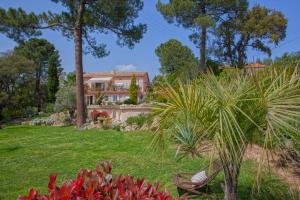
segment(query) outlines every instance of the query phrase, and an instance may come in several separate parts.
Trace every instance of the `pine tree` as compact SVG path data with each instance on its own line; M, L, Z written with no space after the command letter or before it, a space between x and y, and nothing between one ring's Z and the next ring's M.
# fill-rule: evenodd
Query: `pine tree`
M48 98L50 103L54 103L56 99L56 97L55 96L59 88L59 69L58 71L59 65L59 60L57 56L55 55L54 55L50 57L48 63Z
M234 9L238 1L234 0L175 0L163 1L159 0L157 4L157 10L161 13L168 23L174 23L192 31L193 32L189 37L194 44L200 49L200 70L205 72L206 68L206 54L207 46L206 44L208 36L209 30L211 29L224 17Z
M130 93L129 96L130 99L133 104L137 104L138 96L138 85L136 83L136 77L134 73L133 76L132 76L130 85L129 92Z

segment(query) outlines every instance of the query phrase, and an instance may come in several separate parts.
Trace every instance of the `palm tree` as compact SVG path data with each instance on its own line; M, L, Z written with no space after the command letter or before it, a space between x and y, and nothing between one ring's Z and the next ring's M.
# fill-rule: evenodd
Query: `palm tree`
M189 153L193 155L197 155L197 149L201 142L207 140L212 144L214 151L218 156L222 163L225 176L224 200L237 200L237 188L240 169L247 145L256 141L264 141L262 144L268 155L273 150L280 147L283 142L290 138L295 140L299 139L300 105L300 74L297 68L285 68L275 67L270 69L250 74L244 74L237 72L229 77L222 77L218 78L213 75L208 74L193 82L186 84L180 83L175 86L168 85L161 88L161 92L169 102L165 103L159 103L155 108L157 114L159 119L158 124L159 128L151 144L161 146L166 133L169 133L172 138L178 143L178 151L185 155Z

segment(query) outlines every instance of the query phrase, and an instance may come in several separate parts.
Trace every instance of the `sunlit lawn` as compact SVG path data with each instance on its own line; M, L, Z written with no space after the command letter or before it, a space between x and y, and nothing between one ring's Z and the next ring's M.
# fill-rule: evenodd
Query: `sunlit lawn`
M175 153L173 149L168 149L164 156L152 154L147 148L151 139L151 134L142 132L128 133L123 133L109 130L105 131L93 130L79 131L72 127L43 127L15 126L0 130L0 199L16 199L19 194L25 194L30 187L38 188L43 193L47 192L48 175L56 172L59 176L58 183L75 177L79 169L84 168L88 168L93 169L97 163L106 160L112 160L114 174L128 174L138 177L145 177L150 181L158 180L162 185L170 190L176 195L176 190L172 184L172 175L178 172L195 172L200 170L206 163L204 158L193 160L187 158L179 161L174 158ZM241 199L250 199L251 188L255 175L253 171L254 167L253 163L248 162L243 165L242 174L240 179L239 194ZM222 178L222 173L212 184L212 190L222 197L220 185ZM281 184L268 179L268 184L265 188L264 196L271 196L267 190L275 188Z

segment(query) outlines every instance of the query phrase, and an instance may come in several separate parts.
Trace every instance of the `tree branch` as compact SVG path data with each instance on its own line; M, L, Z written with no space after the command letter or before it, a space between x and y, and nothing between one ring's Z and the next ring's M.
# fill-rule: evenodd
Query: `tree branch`
M53 24L49 24L44 26L33 26L34 29L42 29L40 30L45 29L57 27L61 27L68 30L73 31L74 29L75 28L71 28L66 26L61 23L51 23Z

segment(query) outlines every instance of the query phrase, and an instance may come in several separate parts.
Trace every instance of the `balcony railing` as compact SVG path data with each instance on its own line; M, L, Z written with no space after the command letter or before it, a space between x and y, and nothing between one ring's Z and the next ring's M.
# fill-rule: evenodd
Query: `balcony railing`
M129 88L115 87L104 88L98 87L88 87L87 89L90 91L105 91L103 92L108 91L106 92L112 91L116 91L125 92L129 91ZM141 89L139 86L138 91L141 91Z

